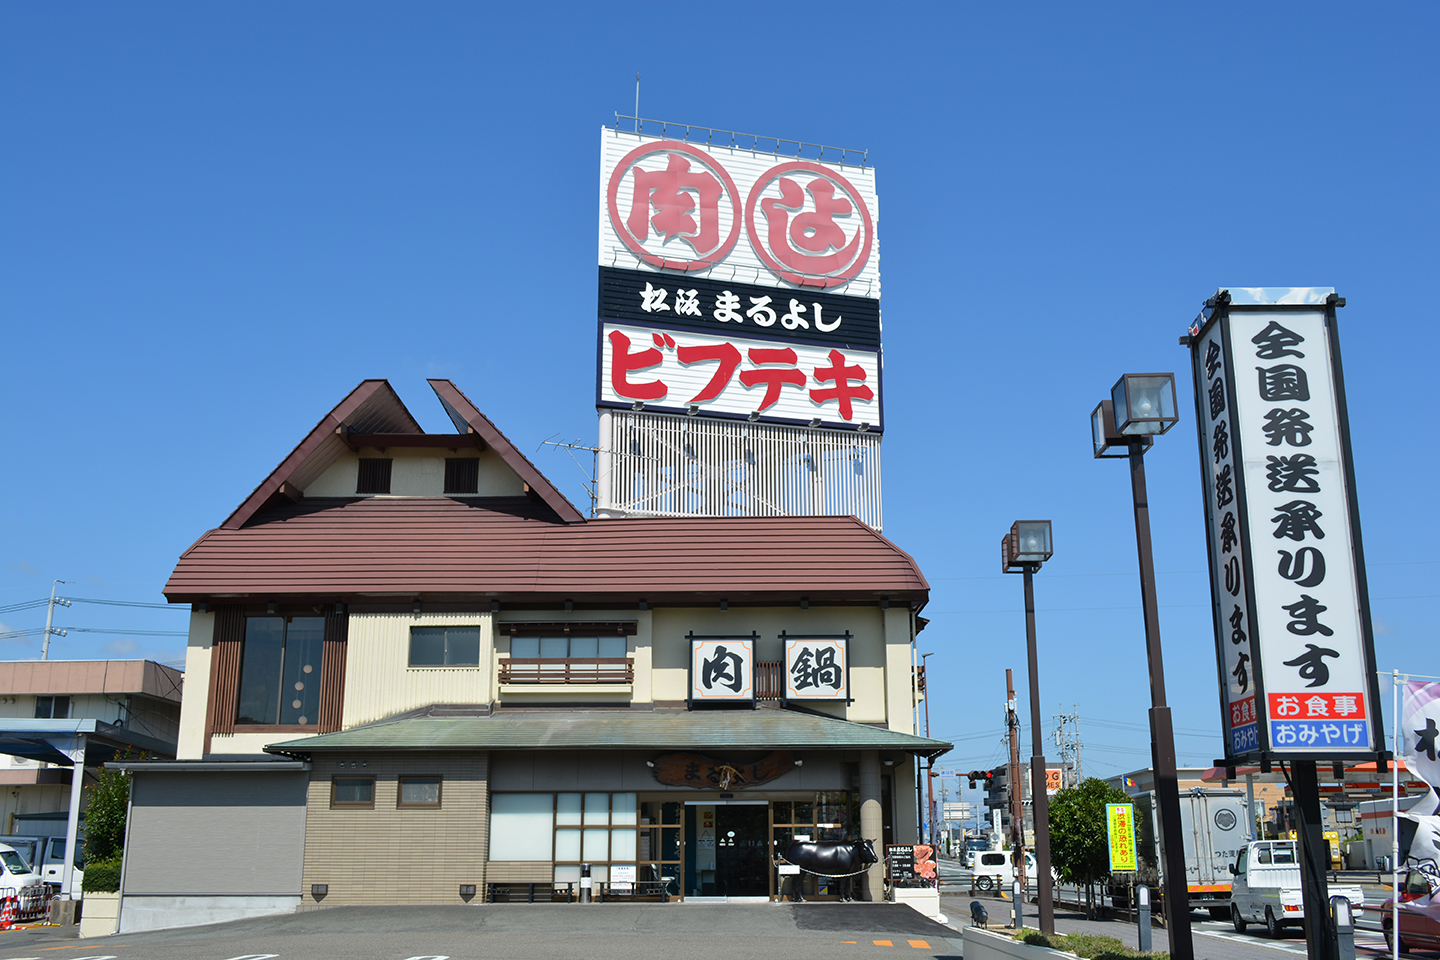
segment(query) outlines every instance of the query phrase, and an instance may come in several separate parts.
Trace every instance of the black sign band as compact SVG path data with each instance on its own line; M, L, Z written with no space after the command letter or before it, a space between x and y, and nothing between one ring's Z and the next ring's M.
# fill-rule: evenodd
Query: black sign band
M838 295L814 289L786 289L679 274L601 267L599 279L599 318L605 320L663 325L714 335L803 342L877 352L880 345L879 301L869 298Z

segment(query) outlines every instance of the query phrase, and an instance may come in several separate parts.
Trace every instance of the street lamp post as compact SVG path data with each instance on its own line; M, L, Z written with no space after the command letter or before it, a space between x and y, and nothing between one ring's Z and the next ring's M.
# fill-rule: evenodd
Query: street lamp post
M1033 575L1053 553L1050 521L1017 521L1002 541L1003 569L1005 573L1023 572L1025 601L1032 737L1031 780L1037 866L1037 894L1038 920L1042 934L1051 935L1055 933L1049 833L1046 764L1042 744L1037 648L1034 610Z
M1149 712L1155 790L1165 842L1163 854L1165 916L1172 960L1194 960L1183 844L1175 841L1183 835L1180 810L1173 728L1166 699L1143 454L1152 444L1152 436L1167 432L1178 420L1173 374L1124 374L1112 389L1111 396L1092 411L1092 434L1095 458L1125 457L1129 460L1152 706Z

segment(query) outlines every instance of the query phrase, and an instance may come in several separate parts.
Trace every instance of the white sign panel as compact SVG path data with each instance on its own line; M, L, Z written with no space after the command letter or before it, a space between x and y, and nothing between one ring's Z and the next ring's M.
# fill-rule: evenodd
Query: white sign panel
M876 229L879 215L873 168L786 158L713 144L689 143L602 127L599 265L608 267L678 272L792 289L807 287L878 299L880 291Z
M877 353L800 343L787 343L606 322L600 325L600 374L597 404L629 407L639 400L646 410L686 413L693 404L698 413L746 418L752 414L773 421L855 426L862 424L881 426L880 359Z
M844 637L829 638L785 638L786 700L847 701L850 697L848 681L848 640Z
M1250 638L1253 633L1245 578L1247 544L1239 524L1240 505L1235 495L1239 464L1232 439L1236 434L1234 405L1227 402L1229 373L1220 323L1213 323L1201 338L1193 353L1206 521L1212 581L1212 598L1218 658L1222 672L1220 684L1228 756L1239 756L1259 748L1259 730L1254 672L1256 668Z
M634 884L637 880L637 864L612 864L609 869L610 883L615 884Z
M754 640L749 638L692 639L691 680L691 703L747 702L755 699L754 676Z
M1358 568L1343 423L1325 306L1308 309L1231 309L1203 333L1195 356L1205 395L1197 399L1209 426L1206 491L1220 647L1250 648L1251 684L1258 690L1260 751L1324 757L1373 753L1377 740L1372 682L1373 648L1362 612L1365 608L1362 573ZM1235 706L1241 692L1232 685L1227 694L1231 721L1230 755L1237 755ZM1221 424L1228 430L1229 456L1218 456ZM1249 631L1242 643L1228 630ZM1235 556L1245 577L1233 574Z

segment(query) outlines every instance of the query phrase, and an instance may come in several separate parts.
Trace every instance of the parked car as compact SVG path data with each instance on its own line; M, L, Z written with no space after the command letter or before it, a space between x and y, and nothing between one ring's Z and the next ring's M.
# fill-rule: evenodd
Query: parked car
M1253 841L1240 851L1235 864L1230 867L1233 878L1230 909L1234 929L1242 934L1250 923L1263 923L1270 937L1279 938L1284 927L1300 925L1304 921L1303 898L1298 850L1294 840ZM1329 895L1347 897L1355 911L1363 909L1364 895L1360 885L1329 884Z
M38 912L46 896L46 886L42 877L31 869L31 865L12 847L6 844L0 844L0 889L13 888L23 911L29 913Z
M1421 872L1412 870L1407 872L1400 886L1399 903L1399 936L1401 952L1409 952L1417 948L1429 950L1440 949L1440 900L1434 880ZM1393 898L1380 906L1382 927L1389 950L1394 950L1395 907Z

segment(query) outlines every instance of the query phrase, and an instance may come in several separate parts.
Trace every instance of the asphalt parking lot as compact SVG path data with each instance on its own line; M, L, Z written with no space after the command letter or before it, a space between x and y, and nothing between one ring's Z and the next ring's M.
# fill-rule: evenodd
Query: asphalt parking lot
M678 904L517 904L444 907L344 907L191 928L79 940L55 932L15 931L0 933L0 960L133 960L476 960L499 957L544 960L668 960L721 957L731 960L833 960L838 952L860 956L960 957L961 933L926 918L905 905L877 903Z

